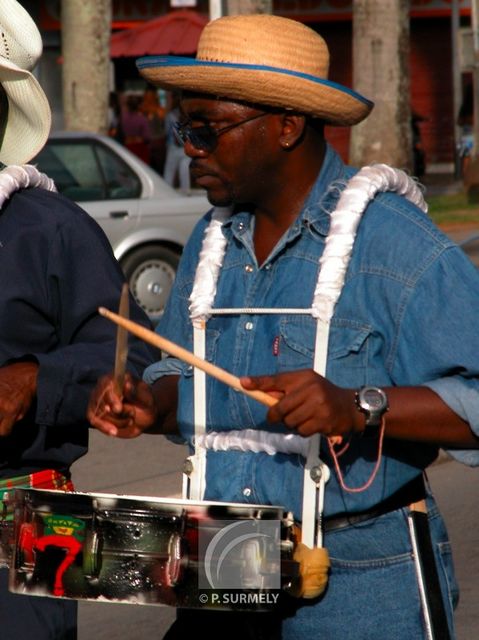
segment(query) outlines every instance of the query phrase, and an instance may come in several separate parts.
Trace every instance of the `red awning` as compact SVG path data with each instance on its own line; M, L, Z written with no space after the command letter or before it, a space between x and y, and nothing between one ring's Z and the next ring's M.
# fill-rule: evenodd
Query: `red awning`
M190 10L178 10L146 22L137 27L118 32L111 36L111 57L137 57L145 55L176 55L195 54L198 42L202 30L208 21L207 17Z

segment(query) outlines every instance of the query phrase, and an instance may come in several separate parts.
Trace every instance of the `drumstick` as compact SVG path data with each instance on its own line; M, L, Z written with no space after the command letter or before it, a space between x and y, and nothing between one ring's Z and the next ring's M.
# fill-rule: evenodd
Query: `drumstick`
M114 381L118 395L122 395L123 386L126 369L127 358L128 354L128 331L123 327L118 324L117 331L114 372ZM129 318L129 291L128 284L124 283L121 293L118 313L120 317Z
M238 377L231 374L223 369L200 358L189 351L137 323L123 317L103 307L99 307L98 312L103 316L132 333L142 340L199 369L229 386L253 398L263 404L270 407L276 404L278 400L272 396L262 391L256 390L251 391L243 388Z

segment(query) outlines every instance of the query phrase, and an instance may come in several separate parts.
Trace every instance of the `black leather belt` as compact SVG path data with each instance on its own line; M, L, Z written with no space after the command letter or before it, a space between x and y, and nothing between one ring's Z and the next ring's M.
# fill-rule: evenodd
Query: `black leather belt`
M407 507L411 503L416 502L425 498L426 494L423 476L421 474L409 482L387 499L368 510L360 512L345 513L323 518L323 528L325 532L336 530L364 522L378 517L401 508Z

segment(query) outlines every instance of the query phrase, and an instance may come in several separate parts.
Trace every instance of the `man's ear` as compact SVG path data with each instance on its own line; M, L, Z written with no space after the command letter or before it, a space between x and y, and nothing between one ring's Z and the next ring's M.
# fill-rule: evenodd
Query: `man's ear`
M282 121L282 132L279 141L281 146L286 149L295 147L299 141L303 139L306 129L306 116L297 114L293 112L286 112L281 115Z

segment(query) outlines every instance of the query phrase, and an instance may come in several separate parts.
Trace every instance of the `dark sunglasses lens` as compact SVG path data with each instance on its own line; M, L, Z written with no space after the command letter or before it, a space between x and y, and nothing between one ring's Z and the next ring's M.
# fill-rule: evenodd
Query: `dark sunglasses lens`
M188 124L184 124L176 123L174 126L174 132L178 140L182 144L189 143L196 148L204 151L211 152L216 148L217 142L217 135L213 128L209 126L192 127Z
M211 152L215 149L217 142L217 137L214 129L208 126L202 126L200 127L194 127L189 129L187 137L192 145L196 148L204 151Z

